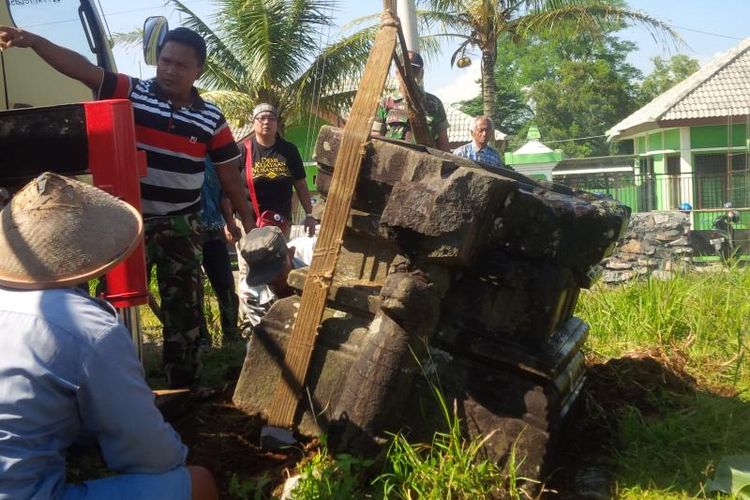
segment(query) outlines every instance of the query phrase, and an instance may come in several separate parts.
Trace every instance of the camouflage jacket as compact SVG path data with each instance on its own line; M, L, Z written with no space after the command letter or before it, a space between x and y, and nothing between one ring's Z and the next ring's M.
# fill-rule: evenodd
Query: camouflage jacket
M378 106L372 130L388 138L403 140L407 142L415 143L409 122L407 104L403 97L397 94L384 98ZM433 139L436 140L441 132L449 127L445 110L443 105L439 98L432 94L424 92L425 100L424 104L427 124Z

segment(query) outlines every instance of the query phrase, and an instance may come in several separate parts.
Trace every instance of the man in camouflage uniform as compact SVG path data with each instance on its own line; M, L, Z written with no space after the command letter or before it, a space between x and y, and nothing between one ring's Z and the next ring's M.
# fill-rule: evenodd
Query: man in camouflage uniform
M201 367L198 348L199 340L199 327L201 323L200 310L190 306L202 295L202 287L200 269L203 241L202 222L198 213L184 216L151 218L144 221L144 238L146 243L147 267L149 273L155 265L157 272L156 276L161 296L160 310L164 327L163 362L169 385L173 387L183 387L200 379ZM187 275L196 279L184 279Z
M408 106L403 96L403 84L399 73L398 78L402 93L385 97L378 106L372 129L372 135L401 140L412 143L416 143L408 119ZM428 128L437 148L450 153L447 131L449 126L444 106L438 97L424 91L424 107ZM421 84L424 73L424 66L422 57L418 53L411 51L406 51L417 83Z
M200 389L199 335L202 311L200 306L202 241L200 214L200 194L204 179L204 158L209 157L213 162L223 190L239 214L246 232L255 226L252 210L245 198L239 171L240 154L223 114L215 105L202 99L193 85L202 73L206 57L206 43L199 34L186 28L177 28L168 32L159 50L155 79L145 80L104 71L79 54L57 45L42 37L15 27L0 27L0 44L4 50L10 47L29 48L64 75L79 81L97 93L99 99L129 99L133 104L137 146L146 153L147 175L140 180L141 200L148 268L156 265L163 324L163 364L169 387Z

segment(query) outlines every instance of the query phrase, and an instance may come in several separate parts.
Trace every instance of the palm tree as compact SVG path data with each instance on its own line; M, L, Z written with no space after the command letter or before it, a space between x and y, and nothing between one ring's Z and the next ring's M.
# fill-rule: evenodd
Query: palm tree
M363 70L376 27L369 28L355 32L332 43L328 43L333 14L338 4L337 0L218 0L216 12L211 20L202 20L182 1L168 0L182 15L182 25L200 33L207 42L208 56L199 82L203 96L219 105L231 123L238 127L244 126L251 108L260 101L276 105L285 123L295 122L311 110L338 113L351 102L356 91L354 83ZM115 41L129 43L140 38L136 31L116 36Z
M613 25L640 25L649 31L654 39L661 42L672 41L676 45L681 43L679 36L666 24L644 13L627 9L620 0L418 0L419 5L426 9L419 14L423 21L437 33L431 36L445 36L462 40L452 56L452 64L462 58L468 48L472 47L481 51L481 74L484 114L494 117L496 85L494 71L497 60L498 39L505 34L518 43L532 36L562 34L572 28L598 38L605 36Z

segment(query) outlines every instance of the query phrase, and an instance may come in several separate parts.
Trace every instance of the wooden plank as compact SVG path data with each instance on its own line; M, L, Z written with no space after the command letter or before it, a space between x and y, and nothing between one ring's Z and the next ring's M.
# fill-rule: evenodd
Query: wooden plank
M407 47L401 27L399 24L398 31L399 42L402 50L402 58L398 59L394 53L394 59L402 80L403 84L401 89L407 103L407 111L409 124L416 143L435 148L435 142L431 134L427 123L424 102L424 92L416 82L413 71L407 55Z
M287 347L281 375L268 411L268 424L279 427L292 427L294 419L326 301L327 293L332 280L361 165L365 152L364 147L369 138L374 116L387 76L397 37L397 28L395 22L386 22L381 27L367 61L361 84L354 101L350 117L345 126L326 204L326 211L304 287L299 309Z

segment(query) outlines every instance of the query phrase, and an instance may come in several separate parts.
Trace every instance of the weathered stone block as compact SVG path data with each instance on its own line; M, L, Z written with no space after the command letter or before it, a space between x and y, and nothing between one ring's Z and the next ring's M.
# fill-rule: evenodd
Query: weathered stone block
M606 268L616 270L630 269L634 266L632 262L625 262L621 260L616 259L608 259L606 263Z
M689 244L688 238L686 236L682 236L679 238L674 240L667 243L668 246L688 246Z
M352 310L359 311L364 314L375 314L380 306L380 300L379 295L381 284L367 281L338 277L331 285L328 291L328 301L338 309L347 311ZM288 279L288 284L293 288L302 292L307 275L308 268L302 268L291 272Z
M481 260L483 266L457 278L447 293L444 303L442 325L457 325L458 330L486 331L504 339L536 345L545 341L572 313L569 296L576 296L578 287L570 270L545 263L532 263L515 259L504 259L486 254Z
M317 339L296 417L299 431L307 435L319 435L326 430L351 364L358 355L363 338L366 334L370 318L326 308ZM249 341L244 364L233 397L234 405L248 413L265 413L270 406L277 385L281 377L290 376L283 368L284 356L299 305L299 298L295 296L277 301L265 316Z
M523 365L529 370L548 379L554 379L558 377L572 357L580 350L588 335L588 326L578 318L572 317L551 334L547 336L547 341L541 344L532 344L514 341L483 330L459 330L456 324L446 325L445 321L441 321L441 326L432 342L434 346L458 356L473 359L478 362L482 360L489 366L507 365L509 367L518 367L518 360L523 359Z
M445 266L454 262L466 266L470 265L473 259L489 242L486 237L494 222L494 214L503 203L512 186L508 181L475 170L461 169L444 179L427 179L417 182L402 182L395 185L381 218L381 224L396 233L396 239L407 237L430 259L444 261Z
M464 430L471 437L489 436L485 449L491 459L501 462L515 445L526 476L540 479L547 453L583 383L584 362L581 348L589 327L572 315L581 287L590 286L603 270L599 264L623 233L630 210L618 203L549 183L539 183L513 171L491 172L471 162L445 153L383 140L374 140L362 145L363 162L335 275L328 294L328 307L314 350L296 420L302 434L334 433L327 426L333 407L348 415L350 443L377 443L383 432L412 427L411 440L428 440L447 423L426 380L418 376L414 392L409 390L416 370L405 353L430 335L431 356L421 361L427 375L438 374L449 409L455 399ZM284 352L297 310L298 298L280 300L268 314L251 341L234 402L246 411L265 412L281 376ZM323 194L327 193L340 142L340 130L323 128L315 154L321 168L317 182ZM304 286L305 272L292 272L289 283L299 290ZM340 433L346 447L347 432Z
M390 264L397 252L395 244L387 239L375 238L348 231L343 240L336 264L336 275L347 281L363 281L382 284L388 271Z
M521 463L520 476L534 478L543 477L546 455L553 444L553 440L584 381L584 360L580 351L567 360L557 379L549 379L505 365L490 366L465 357L460 357L433 349L429 369L434 372L432 376L438 379L450 412L455 406L470 438L479 439L490 436L484 448L488 458L497 462L504 462L515 447L517 463ZM419 379L404 419L411 431L410 438L415 441L430 440L429 430L444 430L448 427L434 394L428 384Z
M621 283L635 278L636 274L632 271L621 271L617 272L613 271L605 271L605 272L602 278L605 283Z
M611 253L617 240L626 227L630 209L616 202L584 193L573 195L569 189L552 184L545 187L513 171L491 172L455 156L401 143L375 140L364 146L365 153L353 205L355 209L371 213L382 213L381 224L394 232L394 237L409 246L415 246L430 259L441 260L447 265L470 266L472 259L486 247L504 248L510 255L535 260L551 259L577 272L579 284L586 283L589 269ZM317 185L322 193L326 194L340 141L340 130L324 126L320 133L315 157L321 167Z
M571 269L584 276L591 266L597 264L611 253L627 219L629 212L627 208L619 204L604 200L588 201L547 191L537 190L530 192L521 190L509 196L496 224L498 244L508 255L531 260L549 260Z
M654 237L657 240L661 242L670 242L676 240L684 233L675 229L670 230L662 231L655 234Z

